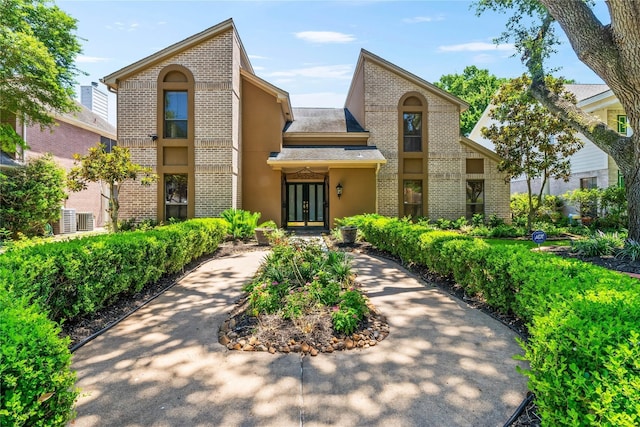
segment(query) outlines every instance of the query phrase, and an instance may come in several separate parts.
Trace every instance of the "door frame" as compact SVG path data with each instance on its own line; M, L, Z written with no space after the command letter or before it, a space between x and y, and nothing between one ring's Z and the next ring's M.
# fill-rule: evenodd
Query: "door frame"
M292 229L329 230L329 213L328 174L318 173L313 172L307 168L291 174L282 173L282 188L281 192L282 204L282 224L283 228ZM303 191L303 198L306 192L308 197L308 186L313 184L316 185L323 184L323 200L321 200L323 216L323 225L308 225L308 218L303 217L303 225L290 225L289 218L289 205L291 202L289 199L289 185L301 184L306 185L307 192Z

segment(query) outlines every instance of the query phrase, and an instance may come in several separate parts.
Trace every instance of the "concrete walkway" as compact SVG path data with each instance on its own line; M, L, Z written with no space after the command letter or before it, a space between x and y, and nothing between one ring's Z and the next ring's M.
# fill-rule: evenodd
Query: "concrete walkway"
M364 255L357 255L355 266L362 284L373 304L387 317L391 329L388 338L370 349L309 356L230 351L217 343L217 331L241 293L241 285L252 276L263 256L264 252L251 252L213 260L203 265L149 305L75 353L73 367L78 373L81 396L77 404L78 417L72 426L353 426L500 426L506 421L526 394L526 379L515 371L514 354L521 353L512 331L493 319L419 280L393 262Z

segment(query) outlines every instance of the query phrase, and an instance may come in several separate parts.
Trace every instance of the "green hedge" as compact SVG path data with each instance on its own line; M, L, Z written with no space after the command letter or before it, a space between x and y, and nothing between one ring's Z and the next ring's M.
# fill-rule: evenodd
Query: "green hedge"
M196 219L147 231L131 232L101 235L28 247L10 251L0 256L0 280L18 295L27 295L47 311L53 321L68 320L100 309L122 294L139 292L146 284L156 281L163 275L179 271L188 263L204 254L213 252L226 235L227 223L220 219Z
M59 339L59 327L48 319L36 305L30 305L26 298L19 298L0 284L0 426L64 426L73 416L73 406L78 393L74 386L76 375L70 369L71 355L68 349L68 340Z
M189 262L205 254L214 252L227 234L228 223L221 219L196 219L147 231L103 235L14 249L0 255L0 426L64 426L73 416L73 404L78 393L73 387L76 376L70 369L71 357L68 347L70 340L59 338L60 328L54 323L93 312L108 304L122 294L138 292L147 284L158 280L162 275L180 271Z
M492 245L451 232L430 231L402 220L368 215L347 218L349 222L357 225L368 242L397 256L406 262L417 262L440 274L453 277L468 293L480 295L497 310L516 315L528 323L530 335L529 341L521 343L531 368L523 372L530 379L529 386L534 393L545 425L600 425L633 426L640 425L640 306L640 284L637 279L580 261L560 258L554 255L532 251L520 245Z

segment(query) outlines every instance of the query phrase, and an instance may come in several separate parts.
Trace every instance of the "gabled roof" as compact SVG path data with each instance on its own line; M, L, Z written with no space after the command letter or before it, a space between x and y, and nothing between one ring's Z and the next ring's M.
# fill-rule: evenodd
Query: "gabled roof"
M605 84L565 84L565 89L574 94L578 102L586 100L595 96L603 93L609 91L609 87Z
M274 96L281 105L281 107L287 121L292 121L294 117L293 109L292 109L288 92L281 89L254 74L243 69L240 70L241 77L245 79L262 90Z
M97 114L86 107L75 101L76 105L81 109L77 111L66 113L60 115L56 114L55 119L100 135L114 140L117 139L116 134L116 128Z
M469 108L469 104L456 96L444 90L408 71L362 48L354 74L355 76L361 67L362 67L365 60L371 61L377 65L388 70L438 96L448 100L453 103L458 105L461 112ZM348 92L347 99L351 96L355 79L352 79L352 82Z
M461 143L471 149L497 162L503 160L499 155L492 150L488 148L469 138L463 136L459 139Z
M107 85L110 89L116 89L118 85L118 80L125 78L167 58L175 55L192 47L230 30L235 33L241 50L242 62L247 66L250 73L254 73L245 50L239 37L232 19L229 19L220 23L161 50L153 54L100 79L100 81Z

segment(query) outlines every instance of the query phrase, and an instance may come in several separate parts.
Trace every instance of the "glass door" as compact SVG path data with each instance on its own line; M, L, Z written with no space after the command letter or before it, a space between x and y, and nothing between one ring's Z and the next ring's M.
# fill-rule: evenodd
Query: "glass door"
M287 183L287 227L325 227L325 187L324 183Z

